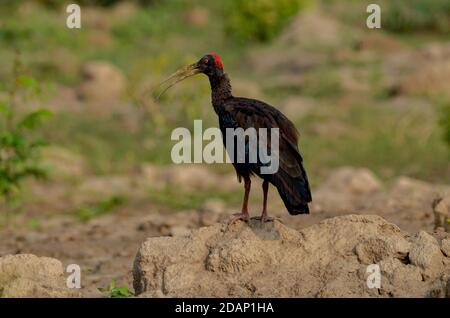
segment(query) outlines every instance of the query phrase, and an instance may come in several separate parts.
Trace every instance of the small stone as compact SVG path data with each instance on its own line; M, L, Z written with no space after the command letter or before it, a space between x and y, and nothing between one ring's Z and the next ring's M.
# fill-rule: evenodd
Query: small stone
M66 287L66 280L62 264L59 260L46 257L40 257L30 254L18 254L16 255L7 255L0 258L0 297L6 297L10 298L21 297L80 297L79 293Z
M424 269L432 269L440 266L442 262L442 254L436 239L426 232L424 231L420 231L417 236L412 246L409 254L409 258L411 263Z
M444 197L446 198L439 199L434 202L433 206L433 210L435 221L435 227L436 229L440 227L442 227L446 232L450 232L450 197Z

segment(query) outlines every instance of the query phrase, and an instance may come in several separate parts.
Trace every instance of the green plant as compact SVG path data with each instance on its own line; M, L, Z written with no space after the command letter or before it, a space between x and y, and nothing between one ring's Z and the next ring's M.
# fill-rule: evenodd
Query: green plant
M408 1L389 1L386 10L383 11L384 17L383 25L389 30L396 32L431 31L447 34L450 32L450 2L447 0L430 0L426 1L418 0L410 0Z
M107 288L98 288L98 292L99 291L103 293L109 293L109 297L112 298L126 298L134 296L134 294L130 291L128 287L116 287L116 283L113 279Z
M6 97L0 101L0 199L3 199L6 205L6 223L9 223L10 215L13 209L13 200L20 191L20 187L24 179L31 177L42 178L46 176L45 172L39 165L39 149L47 143L45 141L35 137L37 130L42 124L51 114L48 110L42 109L35 110L30 112L20 113L18 107L18 102L38 90L38 83L32 77L21 75L21 66L18 53L17 55L13 71L14 79Z
M269 41L279 33L289 20L293 16L309 2L304 0L280 0L276 1L270 0L255 0L251 1L243 0L231 0L226 11L225 26L225 30L228 35L238 40L245 41L257 41L264 42Z
M450 149L450 102L447 102L442 105L440 109L440 115L439 122L443 130L443 138L446 143L449 147Z
M124 203L125 199L119 196L113 196L108 198L107 198L91 204L85 204L73 211L73 215L79 220L83 222L86 222L95 217L97 217L107 213L112 212L116 208Z

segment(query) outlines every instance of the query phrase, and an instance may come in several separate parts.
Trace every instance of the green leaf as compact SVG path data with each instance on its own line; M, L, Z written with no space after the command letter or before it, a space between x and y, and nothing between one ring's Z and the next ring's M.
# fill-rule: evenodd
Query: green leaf
M112 280L107 288L97 288L97 290L103 293L108 291L110 299L111 298L124 298L134 296L134 294L126 287L116 287L116 283L115 280Z
M116 287L111 290L111 298L117 298L130 297L134 295L127 287Z
M52 112L49 111L45 109L39 109L41 110L34 111L25 116L18 124L18 128L22 128L30 130L32 130L43 124L45 120L53 115Z

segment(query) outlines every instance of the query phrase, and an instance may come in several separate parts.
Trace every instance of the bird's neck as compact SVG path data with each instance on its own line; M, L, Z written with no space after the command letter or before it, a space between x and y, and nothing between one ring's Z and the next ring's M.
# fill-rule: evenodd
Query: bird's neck
M220 107L226 99L232 97L232 92L230 80L227 74L224 73L219 76L213 76L209 77L211 87L212 95L211 93L212 99L212 103L215 108Z

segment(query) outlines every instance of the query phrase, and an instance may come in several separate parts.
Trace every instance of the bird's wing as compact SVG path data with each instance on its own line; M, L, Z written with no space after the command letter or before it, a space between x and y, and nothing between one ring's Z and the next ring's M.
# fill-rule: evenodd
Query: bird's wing
M291 192L294 197L300 195L300 199L307 202L311 202L311 196L308 179L302 163L303 159L297 147L298 133L294 125L279 111L275 108L262 102L250 99L241 98L237 98L225 105L226 111L236 123L238 127L245 129L252 127L258 130L260 128L279 128L279 171L272 176L272 179L282 186L286 191ZM300 184L302 184L300 191L295 191L295 188L291 189L290 183L288 179L294 179ZM267 143L267 145L270 149L270 138ZM283 186L280 184L288 182ZM267 136L270 137L269 131Z

